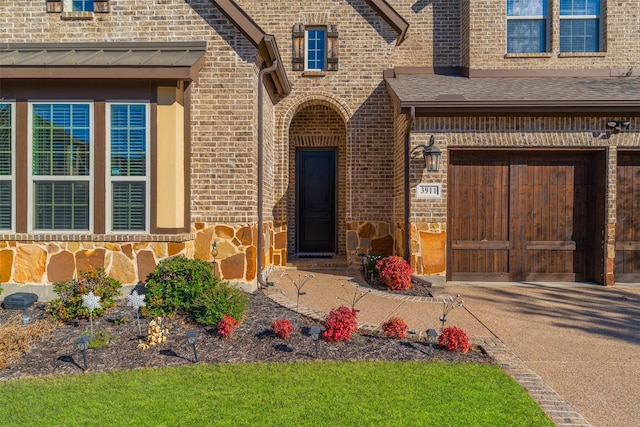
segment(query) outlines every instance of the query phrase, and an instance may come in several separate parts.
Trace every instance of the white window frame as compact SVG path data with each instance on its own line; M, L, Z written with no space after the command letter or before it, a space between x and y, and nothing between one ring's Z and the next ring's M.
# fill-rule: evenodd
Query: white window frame
M0 175L0 180L4 181L9 180L11 181L11 228L7 229L0 229L1 232L12 233L15 231L16 209L16 165L15 161L16 157L16 108L15 101L0 100L0 104L5 104L10 106L11 110L10 118L11 122L11 131L10 135L11 141L11 175Z
M508 54L531 53L545 53L550 51L550 38L551 34L550 27L550 21L551 5L549 4L549 0L544 0L543 2L545 6L546 15L525 15L527 16L509 15L508 10L506 11L507 23L508 28L508 21L513 20L523 20L538 21L542 20L545 24L545 46L543 51L539 52L509 52L507 47L508 45L508 33L507 36L507 45L505 48Z
M28 213L27 211L28 232L35 234L92 234L94 223L94 197L95 143L94 131L95 127L94 120L94 100L28 100L28 154L27 158L28 166ZM89 105L89 114L90 136L89 146L90 154L90 170L88 176L39 176L33 175L33 106L36 104L85 104ZM66 229L35 229L34 207L35 188L35 181L88 181L89 185L89 207L88 230Z
M133 234L148 234L150 229L150 211L151 171L150 150L151 152L150 111L150 102L137 100L133 101L113 100L107 100L105 109L106 113L105 122L106 137L105 150L105 184L106 190L105 211L105 229L107 233L112 234L128 235ZM145 153L146 171L145 176L111 176L111 105L145 105L146 147ZM113 182L130 182L134 181L146 183L145 188L145 230L113 230L113 211L112 188Z
M593 51L564 51L560 50L560 53L567 54L576 53L574 54L587 53L603 52L603 33L602 18L603 2L604 0L598 0L598 15L562 15L558 9L560 23L565 20L596 20L598 24L598 43L597 50ZM558 27L558 40L560 44L561 35L560 27Z
M327 53L328 49L328 26L309 26L305 27L304 36L304 67L305 71L327 71L327 63L328 57ZM323 30L325 35L324 38L324 68L309 68L309 31Z
M93 11L74 11L73 8L73 0L63 0L63 11L67 12L76 13L93 13ZM95 2L94 4L94 9L95 7Z

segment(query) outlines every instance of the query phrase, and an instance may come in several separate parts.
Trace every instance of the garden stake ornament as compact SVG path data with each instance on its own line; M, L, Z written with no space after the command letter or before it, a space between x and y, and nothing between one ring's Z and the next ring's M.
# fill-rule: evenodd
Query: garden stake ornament
M298 279L300 281L299 285L295 280L293 280L289 274L285 271L282 275L288 277L296 288L297 289L296 302L296 312L300 313L298 309L299 305L299 299L301 295L305 295L307 293L302 291L303 286L307 283L310 279L316 276L313 274L304 275L301 281L299 276Z
M82 295L83 302L82 306L86 308L90 311L90 322L91 336L93 336L92 313L95 309L101 308L100 302L100 296L94 295L93 291L91 291L86 295Z
M139 331L139 336L142 336L140 321L139 314L139 309L146 306L145 300L145 294L140 294L135 290L129 295L127 295L127 301L128 299L127 305L133 307L136 313L137 322Z
M463 307L463 300L459 299L460 295L461 294L457 294L455 298L451 296L445 297L443 299L443 316L439 319L442 323L442 329L444 329L447 318L448 313L457 307Z
M338 299L351 304L351 309L358 312L360 311L355 309L356 304L363 298L373 290L370 289L365 292L360 290L360 286L355 283L349 282L355 287L355 291L353 297L349 300L336 296L337 301ZM340 283L347 296L349 296L349 293L346 288L344 283Z

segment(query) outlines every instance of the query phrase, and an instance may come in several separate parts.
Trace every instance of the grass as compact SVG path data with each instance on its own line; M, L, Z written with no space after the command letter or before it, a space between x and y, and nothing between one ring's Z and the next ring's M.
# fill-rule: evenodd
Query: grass
M0 384L0 425L5 426L329 426L554 426L551 421L522 388L495 365L410 362L309 362L285 364L222 364L101 373L90 373L73 376L9 381Z

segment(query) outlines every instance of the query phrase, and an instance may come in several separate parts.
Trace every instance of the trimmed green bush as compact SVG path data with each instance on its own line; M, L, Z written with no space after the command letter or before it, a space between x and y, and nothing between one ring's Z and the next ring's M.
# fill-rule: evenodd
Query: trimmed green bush
M146 285L146 306L142 310L143 315L147 317L156 317L174 314L177 310L192 311L195 300L202 295L205 290L216 286L219 281L213 274L211 265L205 261L197 259L190 259L183 256L176 256L161 261L150 275Z
M238 289L232 287L225 282L221 282L217 286L206 289L200 297L196 301L193 311L194 320L198 323L204 325L217 325L222 319L225 314L235 319L240 322L249 305L249 300L245 293Z
M90 318L90 311L86 308L82 306L83 301L82 296L88 294L91 290L96 295L100 297L100 302L101 308L95 309L92 314L95 317L101 316L111 307L115 304L115 297L120 294L121 284L118 280L107 276L104 268L96 267L96 269L91 271L81 271L79 279L74 279L53 283L54 290L60 297L49 302L46 308L47 313L57 320L62 320L66 321L78 318Z

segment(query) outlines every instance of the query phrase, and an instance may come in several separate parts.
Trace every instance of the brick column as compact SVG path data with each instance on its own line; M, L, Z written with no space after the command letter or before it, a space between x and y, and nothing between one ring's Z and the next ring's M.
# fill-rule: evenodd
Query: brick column
M616 216L616 198L617 192L616 188L617 172L617 146L610 146L607 148L606 199L606 218L605 241L605 286L613 286L615 283L615 237L617 217Z

